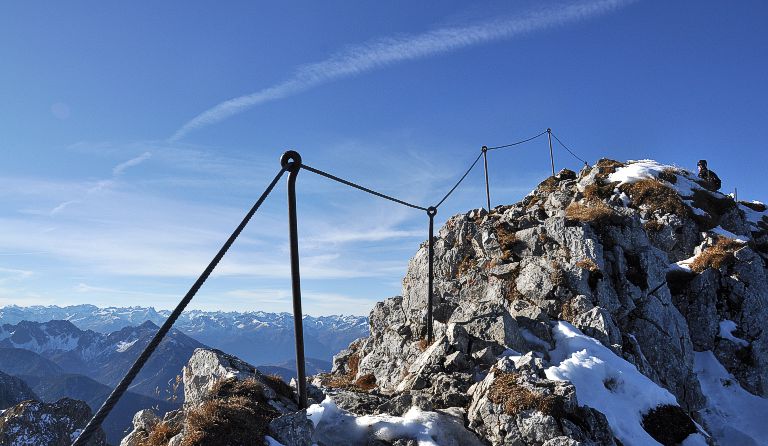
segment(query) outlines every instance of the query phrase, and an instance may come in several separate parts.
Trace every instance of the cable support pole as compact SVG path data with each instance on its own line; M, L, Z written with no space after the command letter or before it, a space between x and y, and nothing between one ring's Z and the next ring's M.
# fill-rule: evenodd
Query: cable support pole
M296 353L297 388L299 410L308 408L307 399L305 361L303 330L303 318L301 302L301 294L297 218L296 191L296 179L302 166L300 154L294 151L287 151L282 156L280 161L283 168L288 170L289 174L287 184L289 227L290 255L292 286L293 310Z
M491 206L490 202L489 181L489 177L487 157L487 153L488 149L486 145L481 148L484 160L485 180L486 191L487 203L487 210L490 214Z
M549 148L550 156L551 160L552 176L555 176L555 168L553 154L552 137L552 133L551 128L548 128L546 132L547 132L548 136Z
M434 261L434 217L437 213L437 207L429 207L427 213L429 220L428 258L429 262L428 269L428 294L427 317L427 340L428 344L431 344L433 340L433 298L434 292L433 288L434 280L434 269L433 265Z
M194 297L245 227L273 189L287 169L283 167L278 173L221 248L192 286L171 314L166 320L123 378L110 394L82 431L78 437L71 446L85 446L121 398L181 314L189 303Z

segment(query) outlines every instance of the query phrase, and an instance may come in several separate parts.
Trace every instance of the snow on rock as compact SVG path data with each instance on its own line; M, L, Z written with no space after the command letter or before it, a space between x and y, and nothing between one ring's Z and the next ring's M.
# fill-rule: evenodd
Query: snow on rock
M749 342L743 339L737 337L732 334L733 331L737 329L736 323L730 320L724 320L719 323L719 337L730 340L737 344L745 347L749 345Z
M627 165L619 168L608 176L608 182L619 182L619 185L626 184L630 184L647 179L659 179L659 174L665 171L674 171L677 175L677 180L674 184L664 181L665 185L674 189L682 196L692 196L694 190L699 190L703 189L699 184L695 182L691 174L673 165L666 165L653 160L639 160L635 161L629 161Z
M120 341L116 346L116 351L121 353L125 352L131 348L138 340L139 339L136 339L130 342Z
M448 411L435 412L423 411L416 407L412 407L403 416L375 415L356 416L337 407L331 398L326 398L322 403L311 405L306 414L316 427L313 440L325 444L365 445L374 439L389 441L400 439L415 439L419 446L479 446L483 444L476 436L465 428L463 422L463 414L457 412L461 409L454 408L455 414Z
M545 370L546 377L553 380L567 380L574 384L579 403L595 408L605 415L614 434L625 445L650 445L659 444L642 428L642 418L649 410L662 405L677 405L676 399L670 392L656 384L638 371L636 367L620 357L594 339L586 336L567 322L558 321L553 330L556 346L551 352L552 362L558 364Z
M719 226L718 226L710 230L719 235L745 244L749 242L749 238L742 236L734 234L731 232L726 230Z
M734 377L726 371L711 351L695 352L695 366L694 370L698 377L703 392L707 400L707 405L701 413L709 431L720 446L750 446L765 445L768 438L768 424L766 420L768 413L768 399L762 398L745 391Z

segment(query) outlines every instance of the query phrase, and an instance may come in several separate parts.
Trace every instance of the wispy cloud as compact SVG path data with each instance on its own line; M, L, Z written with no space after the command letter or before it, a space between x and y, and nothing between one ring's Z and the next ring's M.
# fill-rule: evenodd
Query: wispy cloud
M438 28L421 34L393 36L351 46L323 61L302 66L287 80L254 93L227 100L198 115L178 129L169 140L177 141L196 129L219 122L256 105L286 97L334 80L356 75L397 63L445 53L480 44L509 38L584 20L611 12L634 1L632 0L592 0L572 4L541 8L509 18L484 21L462 26Z
M144 153L136 157L124 162L119 164L113 168L113 176L117 176L121 175L124 171L141 163L150 158L153 155L149 152L144 152Z

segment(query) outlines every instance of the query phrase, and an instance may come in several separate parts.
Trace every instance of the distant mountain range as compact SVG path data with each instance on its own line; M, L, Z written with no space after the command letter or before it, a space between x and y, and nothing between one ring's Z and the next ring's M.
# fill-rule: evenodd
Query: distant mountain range
M64 397L85 401L94 411L99 407L152 338L170 312L139 307L119 308L99 308L89 304L68 307L48 306L23 307L13 306L0 309L0 410L26 399L54 402ZM295 374L293 319L289 313L250 312L246 313L192 311L183 314L158 348L103 426L110 444L117 444L131 424L132 415L140 409L154 407L161 413L179 406L182 399L174 400L173 395L183 397L183 386L174 387L176 379L196 348L211 346L245 358L267 373L276 374L289 381ZM367 317L337 316L318 317L304 316L304 326L308 374L330 370L332 355L344 348L353 340L368 335Z
M149 320L136 327L126 327L109 335L89 330L82 330L68 321L55 320L47 322L22 321L15 325L7 324L0 325L0 349L14 349L12 353L4 352L12 364L0 364L0 370L17 375L40 375L36 368L51 369L53 363L60 370L52 370L56 376L66 373L83 375L113 387L119 381L154 335L158 327ZM175 329L168 334L130 388L134 392L152 397L162 396L163 392L171 385L196 348L205 346ZM34 365L25 372L19 370L11 371L7 369L18 367L19 355L29 356L30 351L49 361L44 363L40 358L34 358ZM19 349L27 351L22 353Z
M245 312L211 312L196 310L190 310L183 313L174 326L179 331L206 345L220 349L255 364L277 364L294 359L293 316L289 313ZM170 313L166 310L157 311L150 307L114 307L102 308L91 305L63 306L33 306L29 307L9 306L0 308L0 323L17 324L22 321L47 322L53 320L66 320L81 329L106 334L149 321L157 325L162 324ZM305 315L303 319L306 356L328 361L339 351L347 347L352 340L369 335L367 316L327 316L315 317Z

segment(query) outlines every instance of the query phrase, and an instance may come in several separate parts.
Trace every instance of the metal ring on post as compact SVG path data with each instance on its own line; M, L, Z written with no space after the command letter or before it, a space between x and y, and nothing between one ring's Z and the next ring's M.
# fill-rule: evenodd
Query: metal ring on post
M284 152L280 159L281 167L286 168L289 172L293 172L301 167L302 163L302 159L299 153L290 149L289 151Z
M427 340L428 344L431 344L433 340L433 293L434 271L433 265L434 261L434 251L433 247L434 243L434 218L437 213L437 208L431 205L426 211L429 218L429 229L428 252L428 258L429 262L428 267L428 294L427 317Z
M289 236L293 308L295 339L298 405L300 409L308 408L307 399L304 344L303 329L303 320L301 296L297 219L296 190L296 179L301 167L301 156L296 151L287 151L282 155L280 160L282 167L289 171L287 185L289 222Z

